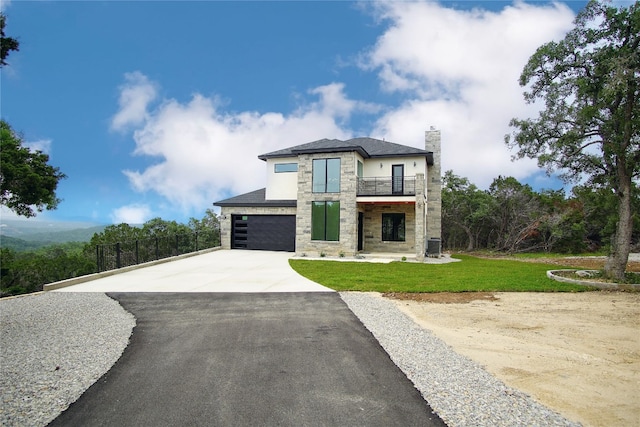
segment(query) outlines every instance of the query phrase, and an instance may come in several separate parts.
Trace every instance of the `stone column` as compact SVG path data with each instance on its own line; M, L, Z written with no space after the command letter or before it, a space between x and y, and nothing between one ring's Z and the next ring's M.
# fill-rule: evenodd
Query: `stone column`
M231 248L231 209L224 207L221 208L220 223L220 230L221 248L227 250Z
M441 241L441 221L442 217L441 208L441 188L442 184L441 179L441 133L432 126L430 130L425 132L425 150L433 153L434 164L427 167L426 194L427 198L426 217L426 240L437 240ZM432 256L440 256L439 250L437 254L432 254Z
M415 248L416 260L420 262L424 260L425 252L425 235L426 231L425 226L425 174L418 173L415 177L415 191L416 195L415 208Z

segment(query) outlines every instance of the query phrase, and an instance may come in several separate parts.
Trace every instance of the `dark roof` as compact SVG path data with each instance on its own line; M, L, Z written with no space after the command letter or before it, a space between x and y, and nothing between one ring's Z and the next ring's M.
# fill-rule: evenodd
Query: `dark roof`
M226 207L296 207L297 205L296 200L265 200L266 188L257 190L213 203L215 206Z
M269 158L286 157L295 157L300 154L311 153L319 153L342 152L357 151L363 158L386 157L425 156L429 164L433 164L433 153L425 150L367 137L360 137L351 139L344 141L336 139L324 139L260 155L258 159L265 160Z

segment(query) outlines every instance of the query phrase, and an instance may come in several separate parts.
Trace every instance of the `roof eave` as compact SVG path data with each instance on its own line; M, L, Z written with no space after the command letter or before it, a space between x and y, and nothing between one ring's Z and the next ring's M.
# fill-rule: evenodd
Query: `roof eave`
M293 153L297 155L300 154L312 154L329 153L352 152L358 152L363 158L367 158L371 157L368 152L366 152L364 148L360 146L345 146L343 147L314 148L304 149L300 149L292 150Z
M297 207L297 200L270 200L263 202L248 202L244 203L240 202L217 202L213 203L214 206L223 207Z
M295 154L263 154L258 156L258 159L265 161L268 159L273 158L294 158L298 156Z

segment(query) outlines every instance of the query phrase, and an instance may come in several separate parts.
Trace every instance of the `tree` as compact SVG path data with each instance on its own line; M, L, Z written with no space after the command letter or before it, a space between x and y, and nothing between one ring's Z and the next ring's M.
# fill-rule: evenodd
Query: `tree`
M23 142L22 137L16 134L5 120L0 120L0 129L1 145L0 150L0 204L4 205L19 215L29 217L35 216L34 207L39 213L44 209L50 210L55 209L60 201L55 194L59 180L65 177L58 169L48 165L49 156L39 151L33 152L27 148L22 146ZM5 37L5 30L6 16L0 12L0 67L7 65L6 58L10 51L19 51L19 43L15 38Z
M583 205L574 199L566 199L564 190L541 190L537 195L541 208L538 229L538 235L539 245L547 252L553 251L567 253L580 253L586 251L586 223Z
M186 225L177 223L176 221L167 221L159 217L146 221L143 226L143 235L148 238L151 237L167 236L179 234L187 234L191 233L191 229Z
M576 18L574 27L561 42L550 42L540 47L529 60L520 76L520 86L528 86L524 96L527 103L544 100L544 108L535 119L512 119L510 125L515 128L513 135L507 135L504 140L512 148L518 147L516 158L537 158L540 166L546 168L548 173L558 169L566 182L574 182L587 177L587 184L601 186L615 193L617 201L617 222L605 268L605 275L620 280L624 278L633 230L632 207L632 183L640 177L640 4L636 2L627 8L616 8L592 0Z
M199 247L214 247L220 245L220 221L215 212L211 209L207 209L205 212L205 216L200 220L194 218L190 218L188 224L189 228L195 232L198 236Z
M123 223L120 224L107 226L102 232L94 234L89 243L88 246L92 251L96 245L107 244L114 244L120 242L128 242L138 240L147 237L142 228L130 226L129 224Z
M197 232L206 231L215 231L220 229L220 224L219 219L215 212L211 209L207 209L205 212L205 216L200 220L194 218L190 218L188 224L189 228Z
M513 177L505 177L499 176L490 184L489 193L493 200L493 210L490 215L493 223L494 244L496 249L512 253L521 250L532 250L531 243L536 241L539 236L539 227L542 207L536 194L529 185L523 184Z
M57 168L48 165L49 156L41 151L32 151L28 148L22 146L23 142L22 137L16 134L7 122L0 120L0 203L6 206L17 214L22 216L31 217L35 216L34 207L39 213L45 209L50 210L55 209L60 201L55 194L59 180L67 177Z
M5 37L5 31L4 31L6 20L6 16L2 13L0 13L0 67L8 65L5 60L8 55L10 51L19 51L19 43L16 39L9 37Z
M442 200L443 222L443 234L447 240L448 247L453 247L456 233L454 227L461 229L466 237L466 251L473 251L478 243L480 233L484 230L489 218L489 214L492 209L492 199L489 194L479 189L466 178L459 177L450 170L445 172L443 179Z

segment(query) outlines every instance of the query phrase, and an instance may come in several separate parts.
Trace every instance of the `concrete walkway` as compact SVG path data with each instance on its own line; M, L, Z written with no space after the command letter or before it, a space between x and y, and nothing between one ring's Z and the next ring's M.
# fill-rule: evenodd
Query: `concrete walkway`
M300 276L288 265L288 260L293 254L285 252L252 251L246 250L221 250L129 271L55 290L56 292L219 292L333 292L332 290Z

